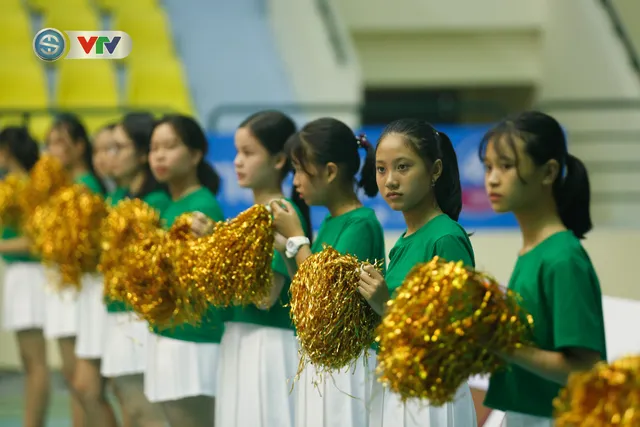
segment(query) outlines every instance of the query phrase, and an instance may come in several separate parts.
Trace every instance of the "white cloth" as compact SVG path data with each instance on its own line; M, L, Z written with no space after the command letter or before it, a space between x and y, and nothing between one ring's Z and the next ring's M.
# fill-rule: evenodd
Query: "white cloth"
M10 331L16 331L32 329L42 329L45 322L45 279L43 267L38 262L18 262L7 264L5 270L3 301L3 328Z
M357 360L354 368L334 374L330 377L324 378L322 382L318 383L316 370L313 365L308 365L301 374L298 382L296 382L294 391L296 395L295 412L295 427L332 427L337 426L366 427L369 423L369 418L372 384L375 379L375 369L376 359L374 351L370 350L366 359L364 355Z
M45 269L45 275L46 279L45 288L45 317L44 334L47 339L55 339L69 337L76 337L78 329L78 291L72 287L66 287L62 289L58 289L59 273L56 269Z
M457 391L453 402L446 404L441 407L433 407L429 405L428 401L410 400L403 404L399 395L391 392L380 383L376 381L372 393L372 400L371 421L369 427L468 427L477 425L475 410L469 386L465 382Z
M143 374L145 370L147 355L147 341L150 335L147 323L137 317L134 313L125 312L123 313L108 313L105 323L103 352L101 366L101 374L105 377L110 378L128 375Z
M147 343L147 363L145 371L144 387L147 398L151 403L177 400L189 397L202 396L215 397L219 350L219 344L188 342L165 337L150 333Z
M215 425L229 427L292 427L294 420L293 416L294 402L291 385L297 371L297 342L292 330L269 327L246 323L229 322L225 324L225 330L221 344L218 374L218 392L216 398Z
M107 314L103 299L104 280L102 275L90 274L85 274L82 278L82 287L78 297L78 317L79 319L75 351L77 356L82 359L100 359L103 353L104 333L104 326Z
M512 412L507 412L503 422L502 423L502 427L553 427L553 420L546 418L539 417L520 413Z

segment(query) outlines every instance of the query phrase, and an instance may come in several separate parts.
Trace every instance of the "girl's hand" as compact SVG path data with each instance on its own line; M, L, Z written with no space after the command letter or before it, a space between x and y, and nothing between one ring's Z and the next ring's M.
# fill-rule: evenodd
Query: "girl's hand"
M214 227L214 222L204 214L200 212L193 212L192 217L192 227L191 225L192 233L197 237L203 237L212 234Z
M274 244L274 249L282 254L286 253L286 245L287 239L281 234L276 231L274 234L275 239Z
M306 236L295 208L287 200L282 199L270 202L274 225L278 233L282 235L286 239L299 236Z
M386 282L381 274L371 265L367 265L362 268L360 278L358 290L376 313L382 316L387 302L390 298L390 294Z

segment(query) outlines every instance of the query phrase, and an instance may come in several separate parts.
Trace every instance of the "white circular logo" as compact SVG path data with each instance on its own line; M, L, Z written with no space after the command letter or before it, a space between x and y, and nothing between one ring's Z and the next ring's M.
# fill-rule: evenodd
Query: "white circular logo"
M58 60L64 55L66 44L65 38L62 32L52 28L46 28L39 31L35 36L33 42L33 48L35 53L41 60L50 62Z

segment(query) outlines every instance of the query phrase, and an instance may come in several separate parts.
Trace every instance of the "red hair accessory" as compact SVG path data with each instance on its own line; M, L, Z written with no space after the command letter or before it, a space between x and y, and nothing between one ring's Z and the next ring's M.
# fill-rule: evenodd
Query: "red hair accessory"
M368 149L370 146L370 144L365 134L360 134L356 139L358 147L361 148Z

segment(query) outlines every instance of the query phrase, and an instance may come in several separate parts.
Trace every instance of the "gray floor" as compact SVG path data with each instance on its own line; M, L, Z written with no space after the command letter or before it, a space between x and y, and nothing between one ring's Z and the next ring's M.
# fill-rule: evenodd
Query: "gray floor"
M21 427L22 423L23 401L23 394L24 390L22 374L13 372L0 372L0 427ZM52 390L47 427L66 427L70 426L69 412L69 397L59 373L54 373L52 380Z

